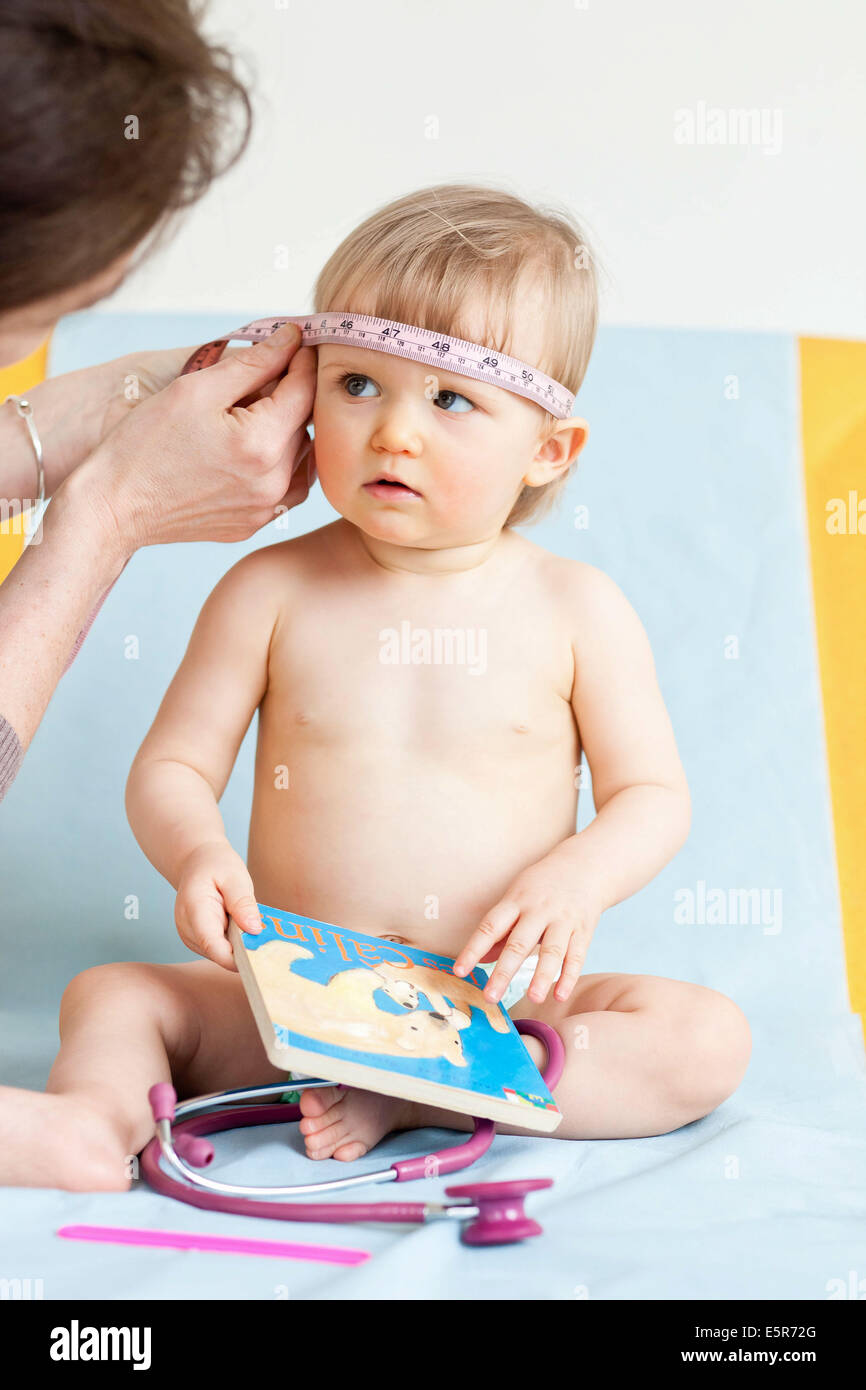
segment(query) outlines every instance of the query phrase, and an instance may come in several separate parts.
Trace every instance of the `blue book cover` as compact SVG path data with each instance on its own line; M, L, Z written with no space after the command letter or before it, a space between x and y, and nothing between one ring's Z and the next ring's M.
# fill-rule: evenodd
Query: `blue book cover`
M453 959L259 903L264 929L259 935L242 932L233 921L229 933L237 964L270 1062L288 1070L542 1132L555 1131L562 1116L505 1008L482 996L486 975L477 968L466 978L453 975Z

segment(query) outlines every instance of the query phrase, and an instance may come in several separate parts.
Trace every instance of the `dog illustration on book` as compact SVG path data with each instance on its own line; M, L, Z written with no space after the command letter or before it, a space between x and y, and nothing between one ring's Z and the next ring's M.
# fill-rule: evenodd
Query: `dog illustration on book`
M470 979L458 977L432 967L411 964L407 967L383 960L372 969L394 986L411 985L426 996L434 1009L459 1030L472 1026L472 1008L481 1009L494 1031L507 1034L509 1026L499 1007L485 998L482 992Z
M410 980L385 978L375 969L357 968L336 973L325 985L294 972L291 967L295 960L315 958L313 952L293 942L271 940L247 955L271 1020L279 1026L312 1039L360 1051L398 1056L407 1051L420 1058L443 1058L458 1067L468 1066L457 1027L440 1013L418 1008L418 989ZM373 996L378 989L385 989L387 995L408 1010L400 1015L378 1008Z

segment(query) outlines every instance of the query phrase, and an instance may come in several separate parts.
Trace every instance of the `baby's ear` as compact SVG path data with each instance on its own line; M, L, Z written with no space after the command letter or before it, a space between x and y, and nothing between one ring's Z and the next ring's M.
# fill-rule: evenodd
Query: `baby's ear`
M534 487L543 486L560 478L567 473L585 444L589 433L588 423L583 418L570 418L556 423L548 435L539 444L532 463L522 479L526 485Z
M588 422L577 417L571 420L557 420L550 433L539 444L530 467L525 472L523 481L533 488L541 488L548 482L554 482L568 472L590 435Z

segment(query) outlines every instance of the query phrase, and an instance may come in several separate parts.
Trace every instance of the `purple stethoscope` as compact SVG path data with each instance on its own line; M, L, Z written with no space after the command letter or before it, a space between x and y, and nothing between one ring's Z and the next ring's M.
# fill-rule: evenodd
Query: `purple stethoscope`
M200 1136L236 1128L281 1123L302 1118L298 1104L251 1105L251 1101L285 1093L288 1083L284 1082L230 1091L177 1104L176 1090L168 1083L156 1084L148 1094L158 1132L141 1153L141 1172L153 1190L195 1206L230 1213L301 1222L380 1222L421 1223L444 1217L459 1222L463 1243L482 1246L510 1243L542 1233L542 1227L524 1213L524 1197L528 1192L553 1186L550 1177L447 1187L446 1196L462 1199L451 1204L410 1202L280 1204L263 1198L296 1197L378 1183L436 1177L468 1167L487 1152L496 1133L493 1120L474 1118L474 1133L467 1142L436 1153L397 1162L385 1170L324 1182L283 1187L238 1186L208 1179L195 1169L207 1168L214 1156L213 1146ZM515 1019L516 1031L534 1036L545 1044L547 1057L543 1078L551 1092L561 1077L566 1053L559 1032L537 1020ZM335 1085L332 1080L291 1081L291 1087L297 1091ZM180 1182L160 1167L161 1158L186 1181Z

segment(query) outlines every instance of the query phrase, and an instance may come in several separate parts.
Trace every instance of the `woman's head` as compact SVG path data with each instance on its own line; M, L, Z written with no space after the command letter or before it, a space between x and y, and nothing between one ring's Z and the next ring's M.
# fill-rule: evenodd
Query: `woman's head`
M246 146L250 119L249 101L224 51L209 45L199 32L188 0L0 0L0 329L2 357L8 362L13 340L27 352L36 347L60 315L110 291L131 260L135 248L155 229L166 226L170 215L194 202Z
M581 229L568 212L535 207L499 188L454 184L419 190L381 208L347 236L327 262L315 283L314 308L377 315L479 343L532 364L576 394L584 378L598 323L598 295L594 259ZM433 380L429 367L385 354L319 346L319 378L314 416L317 466L324 490L344 516L366 523L346 510L339 470L351 440L361 444L357 467L377 466L430 489L430 544L448 543L448 518L459 495L464 520L483 525L520 523L546 508L560 488L587 434L584 420L559 421L540 406L495 386L447 373ZM386 538L424 545L422 509L407 504L405 517L396 503L369 519L389 531ZM370 386L350 385L354 399L347 402L344 370L364 375Z

